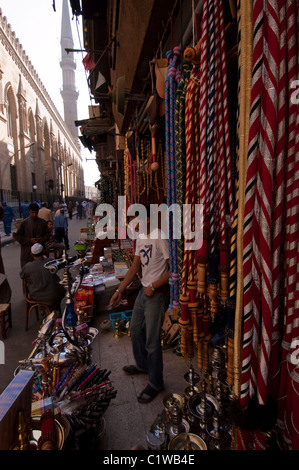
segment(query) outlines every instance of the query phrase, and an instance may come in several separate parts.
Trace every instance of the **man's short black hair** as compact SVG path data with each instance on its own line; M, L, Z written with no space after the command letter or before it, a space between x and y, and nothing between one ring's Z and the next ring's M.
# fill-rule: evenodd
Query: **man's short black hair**
M30 204L29 205L28 210L31 211L39 211L39 207L37 203L32 203Z

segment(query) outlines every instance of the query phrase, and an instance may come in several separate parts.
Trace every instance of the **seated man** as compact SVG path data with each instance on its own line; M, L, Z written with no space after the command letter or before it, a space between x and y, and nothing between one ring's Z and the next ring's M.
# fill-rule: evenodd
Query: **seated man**
M23 267L19 276L27 281L29 295L32 299L41 301L52 302L51 308L59 310L60 308L60 304L65 295L65 289L60 283L60 277L56 274L51 274L49 270L43 266L51 259L43 257L43 245L36 243L31 248L31 252L33 261L26 263Z

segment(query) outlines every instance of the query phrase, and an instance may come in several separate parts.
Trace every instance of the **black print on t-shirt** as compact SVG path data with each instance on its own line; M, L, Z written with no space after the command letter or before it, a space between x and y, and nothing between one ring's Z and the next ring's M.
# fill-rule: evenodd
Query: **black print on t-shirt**
M146 251L145 249L141 249L140 251L141 263L142 267L147 266L149 263L149 261L152 256L152 244L150 245L145 245Z

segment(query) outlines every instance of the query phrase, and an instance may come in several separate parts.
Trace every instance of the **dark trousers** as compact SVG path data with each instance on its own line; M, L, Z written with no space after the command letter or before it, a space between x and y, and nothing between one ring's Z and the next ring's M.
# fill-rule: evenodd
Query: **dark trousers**
M56 228L55 227L54 233L55 231L55 238L58 243L60 243L64 242L66 250L69 250L69 242L67 233L66 233L64 228L60 227Z

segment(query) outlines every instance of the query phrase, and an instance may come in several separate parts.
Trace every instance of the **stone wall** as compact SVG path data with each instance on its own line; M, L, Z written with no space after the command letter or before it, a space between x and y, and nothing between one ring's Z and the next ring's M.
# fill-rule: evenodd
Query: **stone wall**
M79 139L75 141L44 86L15 33L0 9L0 190L14 190L31 192L34 185L40 193L48 193L59 195L63 198L84 195L84 183L82 159Z

